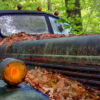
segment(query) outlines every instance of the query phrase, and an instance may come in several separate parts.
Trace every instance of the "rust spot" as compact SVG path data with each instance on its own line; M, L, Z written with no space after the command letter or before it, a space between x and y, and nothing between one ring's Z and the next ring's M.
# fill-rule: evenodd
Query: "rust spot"
M26 57L26 60L35 60L39 61L37 60L45 61L49 61L51 59L47 58L38 58Z
M26 57L26 60L30 60L31 58L30 57Z

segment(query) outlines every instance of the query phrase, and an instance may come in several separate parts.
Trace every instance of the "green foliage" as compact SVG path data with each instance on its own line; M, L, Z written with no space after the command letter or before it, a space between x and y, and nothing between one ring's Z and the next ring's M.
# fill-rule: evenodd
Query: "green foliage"
M75 6L75 4L69 4L67 5L68 9L69 10L73 10Z
M68 3L75 3L75 0L69 0Z
M63 25L65 29L70 28L70 26L68 25Z
M99 29L100 25L100 10L99 12L100 8L100 0L81 0L81 7L82 11L81 9L82 14L83 24L83 32L85 33L89 33L87 34L91 33L96 34L100 34L100 27Z
M17 10L17 5L20 4L22 5L22 10L37 10L37 7L41 6L42 7L42 11L43 11L47 12L54 14L55 11L59 11L59 17L60 15L62 19L59 20L59 22L64 22L62 23L66 22L70 23L70 26L66 25L64 25L64 28L67 28L72 27L71 32L73 32L75 34L81 34L82 32L85 34L93 33L94 34L100 34L100 0L80 0L81 7L81 14L82 19L80 19L78 15L75 16L74 14L70 17L67 19L68 14L66 13L66 9L72 10L75 9L80 9L80 8L76 7L75 8L74 2L75 4L75 0L68 0L68 4L66 8L65 5L65 0L51 0L52 2L52 7L53 11L51 12L48 9L47 0L5 0L4 2L1 0L0 1L0 10ZM76 26L75 24L81 23L79 22L83 22L82 23L83 28L82 26L83 31L81 29L80 31L81 27L81 26ZM76 31L78 30L79 32Z
M82 31L82 26L76 26L76 24L78 24L82 22L82 19L79 17L78 13L76 16L75 14L71 14L70 17L68 17L68 13L66 12L66 8L64 14L61 16L61 19L57 20L57 22L61 22L64 23L64 22L67 22L70 23L69 25L64 25L64 28L66 29L71 27L72 28L70 33L74 33L74 34L82 34L84 32ZM80 9L81 8L75 7L75 4L74 3L75 3L75 0L70 0L68 1L67 7L66 7L69 11L73 11L74 9ZM61 8L61 10L63 9ZM68 17L68 18L67 18Z
M67 13L63 13L61 16L62 20L62 22L66 21L66 22L70 23L71 28L72 27L71 31L75 34L82 34L80 33L87 34L91 34L89 33L96 34L100 34L100 0L80 0L81 8L81 18L77 16L79 15L74 16L76 15L71 15L71 17L70 17L67 19L66 19L68 15ZM76 2L74 1L76 0L70 0L69 2L68 0L69 5L66 5L69 7L67 8L71 10L76 9L80 9L80 8L72 6L70 4ZM82 22L82 27L83 25L82 29L84 30L80 30L81 28L81 26L76 26L74 25L79 23ZM76 30L81 31L77 33L77 32L73 30ZM64 26L65 28L69 28L68 26ZM61 21L61 20L59 21L60 23Z

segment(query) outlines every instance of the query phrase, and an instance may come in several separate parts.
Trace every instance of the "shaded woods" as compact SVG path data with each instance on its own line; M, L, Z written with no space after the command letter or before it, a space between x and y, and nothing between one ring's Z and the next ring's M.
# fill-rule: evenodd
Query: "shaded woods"
M42 7L42 11L48 12L54 14L55 11L59 11L59 17L60 15L62 19L63 18L66 22L71 23L71 25L73 28L72 32L73 30L80 31L82 32L78 32L78 33L74 31L73 33L76 34L92 34L90 33L95 34L99 34L100 32L100 8L99 3L100 5L100 0L25 0L21 1L17 0L1 0L0 3L0 10L17 10L17 5L20 4L22 5L22 10L34 10L38 9L36 8L40 6ZM71 14L75 14L73 15L71 17ZM66 8L70 7L69 8L69 9ZM69 21L72 20L72 22ZM66 12L67 10L67 14ZM80 18L81 16L81 20Z

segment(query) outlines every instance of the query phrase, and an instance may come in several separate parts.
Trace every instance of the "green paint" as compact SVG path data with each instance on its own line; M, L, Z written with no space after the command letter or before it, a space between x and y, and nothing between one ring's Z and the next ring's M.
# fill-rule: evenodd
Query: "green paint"
M100 64L99 60L100 52L100 35L96 35L92 36L86 36L70 37L56 38L48 39L44 39L32 41L15 42L12 46L8 48L7 54L5 54L4 55L5 49L7 45L5 43L0 49L1 56L0 58L5 57L19 57L19 59L24 60L25 60L26 57L41 58L50 58L49 62L50 61L54 61L52 62L58 61L58 62L75 63L80 63L85 64L89 63L96 64ZM57 60L58 59L60 60Z
M0 81L0 100L49 100L47 97L38 91L37 91L31 87L26 85L22 83L17 86L21 87L17 89L7 89L9 88L5 87L6 83L1 80Z

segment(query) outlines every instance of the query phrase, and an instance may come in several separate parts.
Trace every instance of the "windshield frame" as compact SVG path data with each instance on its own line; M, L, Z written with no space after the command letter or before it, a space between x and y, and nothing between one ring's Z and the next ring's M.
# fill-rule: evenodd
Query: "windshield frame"
M1 11L0 12L0 18L1 16L10 15L10 16L17 15L31 15L36 16L36 15L40 16L44 16L47 24L47 26L49 33L54 33L53 29L52 28L51 24L49 20L49 16L53 17L57 19L59 19L59 17L45 12L39 11L32 11L18 10L3 10ZM7 37L5 36L1 33L1 28L0 30L0 36L3 37Z

